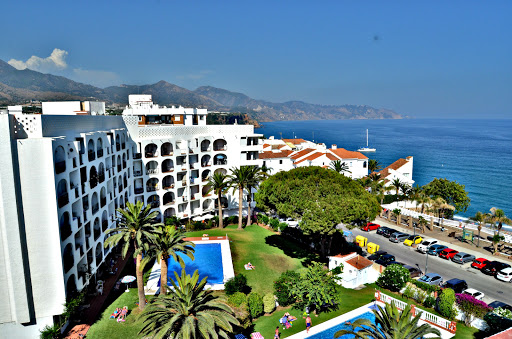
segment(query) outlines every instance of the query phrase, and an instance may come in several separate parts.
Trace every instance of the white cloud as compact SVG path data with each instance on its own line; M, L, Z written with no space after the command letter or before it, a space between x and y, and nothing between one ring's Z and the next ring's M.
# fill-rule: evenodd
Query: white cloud
M213 71L211 70L203 70L196 73L188 74L184 75L180 75L176 76L176 78L182 80L184 79L197 80L201 79L205 77L209 74L213 73Z
M67 51L56 48L52 51L50 56L43 58L33 55L25 62L20 60L12 59L8 61L9 64L19 70L22 70L27 68L33 70L41 72L46 73L54 71L59 71L63 70L67 68L66 58L68 54Z

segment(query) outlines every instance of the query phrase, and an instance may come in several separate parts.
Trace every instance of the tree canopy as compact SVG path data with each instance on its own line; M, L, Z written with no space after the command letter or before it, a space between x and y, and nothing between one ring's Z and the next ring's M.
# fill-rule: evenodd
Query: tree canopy
M329 236L337 232L336 225L342 223L349 226L355 223L374 219L380 210L380 205L374 196L369 193L355 181L334 171L319 167L303 167L284 172L280 172L263 181L256 195L257 207L265 211L272 211L282 216L292 217L301 221L300 227L305 234L319 237L323 253L325 256L325 246Z
M435 179L423 187L425 194L429 196L434 198L439 197L443 198L447 203L455 207L455 212L466 212L470 204L470 200L465 189L465 186L453 181L444 178L440 179L436 178Z

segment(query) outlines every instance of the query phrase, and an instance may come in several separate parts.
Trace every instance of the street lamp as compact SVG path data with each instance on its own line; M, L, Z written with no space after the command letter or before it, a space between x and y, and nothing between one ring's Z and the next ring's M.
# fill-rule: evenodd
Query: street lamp
M427 249L426 255L426 259L425 270L424 275L428 274L427 273L428 267L428 259L429 253L428 255L428 251ZM421 272L421 269L419 265L417 263L416 265Z

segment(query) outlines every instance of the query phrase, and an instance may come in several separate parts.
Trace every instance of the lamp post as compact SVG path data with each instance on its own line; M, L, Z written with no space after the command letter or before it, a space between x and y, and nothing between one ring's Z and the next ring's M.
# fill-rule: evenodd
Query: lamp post
M425 270L424 275L426 275L428 270L428 259L429 253L428 255L428 251L427 249L426 255L426 259ZM417 263L416 265L421 272L421 269L419 265Z

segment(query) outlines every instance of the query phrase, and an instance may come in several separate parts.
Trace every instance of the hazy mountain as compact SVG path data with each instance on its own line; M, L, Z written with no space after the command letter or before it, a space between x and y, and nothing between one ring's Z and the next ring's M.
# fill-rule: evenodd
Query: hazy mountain
M292 120L337 119L398 119L403 117L392 110L378 109L363 105L325 105L311 104L299 101L293 101L282 103L274 103L263 100L253 99L244 94L208 86L202 86L193 91L164 81L148 85L124 85L108 87L104 89L81 83L62 77L30 70L18 70L0 59L0 102L12 104L24 102L31 99L38 100L77 100L82 99L106 101L108 103L115 103L128 104L128 94L152 94L154 102L163 105L179 105L187 107L194 107L248 114L249 118L261 121Z

